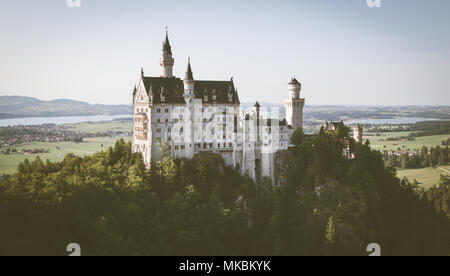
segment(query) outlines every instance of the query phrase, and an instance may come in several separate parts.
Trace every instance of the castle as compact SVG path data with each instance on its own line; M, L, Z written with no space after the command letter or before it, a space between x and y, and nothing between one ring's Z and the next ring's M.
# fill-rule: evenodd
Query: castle
M241 111L239 96L232 77L229 81L211 81L195 79L189 58L185 75L183 80L173 76L173 67L175 62L167 32L163 43L160 61L161 73L159 77L146 77L142 68L140 78L133 92L134 118L133 152L138 152L142 154L144 162L149 166L152 160L157 161L168 155L173 158L192 158L195 154L206 151L215 153L222 156L226 164L239 168L242 174L247 174L255 180L265 176L269 177L275 185L279 185L281 181L277 175L277 166L279 166L282 153L287 151L290 145L290 139L294 130L302 125L305 100L300 95L301 85L294 77L288 85L288 92L289 98L284 102L286 109L286 118L282 119L272 112L271 116L264 116L261 106L256 102L251 111L245 112Z

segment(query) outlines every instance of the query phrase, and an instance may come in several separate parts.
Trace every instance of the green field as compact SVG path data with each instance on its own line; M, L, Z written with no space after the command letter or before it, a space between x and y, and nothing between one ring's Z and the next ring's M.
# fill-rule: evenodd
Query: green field
M66 125L62 125L63 127L67 127L69 131L82 132L94 133L111 131L115 131L132 132L133 130L133 126L132 121L122 120L114 120L116 121L100 122L85 122L76 124Z
M441 174L444 175L450 176L450 166L449 165L436 168L432 168L432 167L420 169L414 169L398 170L397 175L400 179L406 177L412 182L416 179L422 187L427 188L434 186L439 184Z
M9 147L12 149L17 149L18 153L25 149L50 149L49 153L32 154L26 155L20 153L10 154L8 155L0 154L0 175L5 174L10 174L15 172L18 164L26 159L33 160L39 155L42 160L46 160L48 159L53 162L62 160L67 153L73 153L76 155L81 156L90 155L96 152L103 151L109 147L114 145L119 138L97 137L99 138L85 138L83 143L65 142L50 143L40 142L27 143Z
M450 135L440 135L420 137L416 137L414 141L408 141L404 140L396 141L386 141L387 138L392 137L408 136L410 132L391 132L387 133L381 133L381 136L364 136L364 140L369 139L372 148L376 150L381 150L396 151L400 147L402 152L406 152L407 150L414 151L421 148L422 146L433 147L440 145L441 146L442 141L450 138Z
M84 138L82 143L66 142L49 143L41 142L35 142L22 144L9 147L11 149L17 149L18 153L9 154L9 155L0 154L0 175L5 174L10 174L15 172L18 164L26 159L33 160L39 155L42 160L46 160L48 159L53 162L62 160L67 153L74 153L75 155L82 156L91 155L97 152L102 151L115 144L119 137L114 138L104 137L98 137L96 138ZM103 133L109 131L114 131L131 132L133 129L133 125L131 121L127 120L114 120L116 121L96 122L86 122L61 126L73 131L93 133ZM44 153L24 155L20 152L23 150L42 149L50 149L50 153ZM130 138L126 138L125 140L130 140Z

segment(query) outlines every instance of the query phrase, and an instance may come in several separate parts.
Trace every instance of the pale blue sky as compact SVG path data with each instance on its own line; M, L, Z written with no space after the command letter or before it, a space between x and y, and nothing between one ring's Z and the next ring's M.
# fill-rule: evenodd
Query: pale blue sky
M258 0L196 1L82 0L82 8L68 8L65 0L28 1L24 0L0 0L0 95L23 95L45 99L68 98L103 104L130 104L132 88L137 81L142 65L146 75L159 76L159 58L165 25L169 26L169 34L175 58L175 76L184 76L188 54L190 55L195 79L228 79L233 76L240 93L241 101L264 101L280 103L288 96L287 83L294 74L303 84L303 94L308 104L408 105L413 104L450 105L450 0L382 0L382 8L368 8L365 0L318 0L266 1Z

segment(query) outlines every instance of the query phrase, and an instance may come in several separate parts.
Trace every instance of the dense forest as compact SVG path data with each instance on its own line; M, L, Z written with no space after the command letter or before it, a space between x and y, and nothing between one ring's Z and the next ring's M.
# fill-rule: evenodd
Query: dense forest
M31 162L25 160L14 175L2 177L0 181L0 255L65 255L66 245L74 242L81 245L83 255L367 255L366 246L374 242L381 244L382 255L450 255L450 203L449 180L444 178L439 186L428 191L415 189L408 181L395 178L395 169L385 168L381 154L370 149L369 145L357 145L348 136L348 128L333 134L321 131L317 136L305 136L299 128L292 137L293 148L289 165L287 184L275 188L267 177L256 183L247 176L241 176L235 168L225 166L220 156L209 153L198 154L191 160L172 160L167 154L147 171L139 154L132 154L130 144L120 141L106 151L82 158L69 154L59 163L44 162L38 158ZM343 152L348 146L354 158L346 158Z

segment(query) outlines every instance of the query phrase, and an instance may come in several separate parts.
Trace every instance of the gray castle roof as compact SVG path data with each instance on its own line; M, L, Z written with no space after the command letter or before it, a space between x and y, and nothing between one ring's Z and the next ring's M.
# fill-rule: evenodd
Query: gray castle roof
M343 122L344 121L336 122L332 122L334 121L328 122L329 121L325 122L324 127L325 130L336 130L340 128L345 126Z
M162 103L161 97L162 92L165 98L164 103L185 103L183 96L184 90L184 86L183 81L179 78L154 77L143 77L144 86L148 95L152 97L152 102L156 104Z
M196 99L202 99L203 103L208 104L214 103L219 104L240 104L238 94L232 81L208 81L196 80L194 83L194 94ZM153 77L143 77L144 86L149 96L152 96L152 101L154 104L158 104L162 103L161 98L161 94L163 91L165 99L164 103L171 104L184 104L186 103L183 97L184 91L184 86L183 81L179 78ZM229 100L229 92L232 97L231 103ZM216 97L216 101L213 101L213 97L214 93ZM205 96L207 96L207 100L205 103ZM150 95L151 91L153 95Z
M207 103L213 103L213 96L215 93L216 99L216 103L225 104L238 104L240 103L237 91L236 90L232 81L205 81L199 80L201 81L195 81L194 88L195 98L199 99L203 99L204 104L205 102L205 96L207 96ZM232 97L231 103L229 100L229 92Z

